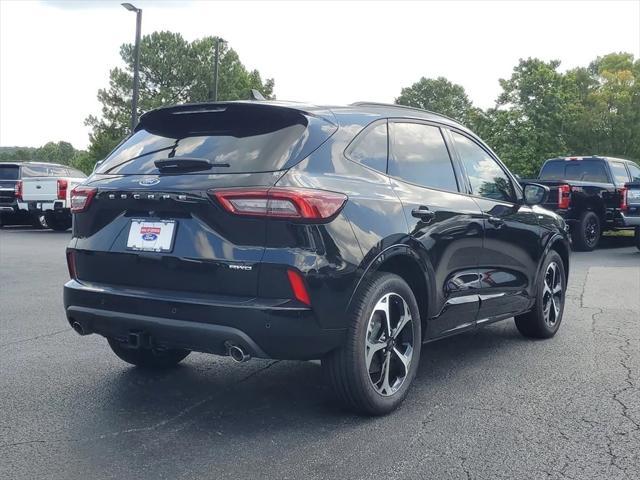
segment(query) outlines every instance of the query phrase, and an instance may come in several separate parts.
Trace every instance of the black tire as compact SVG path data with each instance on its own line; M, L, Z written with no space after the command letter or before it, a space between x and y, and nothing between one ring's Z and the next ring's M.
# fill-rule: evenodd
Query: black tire
M54 214L49 214L45 214L45 220L47 227L55 231L65 231L72 227L72 221L71 216L58 216Z
M538 282L535 305L531 311L515 317L516 327L523 336L531 338L552 338L559 329L563 317L567 280L563 262L558 253L552 249L545 260ZM549 297L549 291L555 291L556 285L560 286L559 294ZM555 277L550 280L550 269L555 265Z
M130 348L114 339L108 338L108 343L115 354L122 360L136 366L148 369L167 369L175 366L190 354L190 351L180 349L158 350L147 348Z
M574 224L571 232L573 249L579 251L591 251L595 249L598 244L602 233L600 219L597 214L591 211L583 212L578 221Z
M35 214L31 216L31 224L33 228L37 229L41 229L48 228L44 215L35 215Z
M636 227L635 230L635 244L638 250L640 250L640 227Z
M322 359L322 367L328 382L343 405L359 414L372 415L384 415L396 409L406 396L418 368L422 341L420 314L414 294L406 282L399 276L388 273L378 273L364 286L359 288L349 312L349 326L345 344ZM399 324L405 321L404 327L396 331ZM372 340L372 348L367 347L367 340ZM385 317L384 304L390 313ZM392 318L390 322L385 323L383 318ZM409 318L403 312L411 313ZM391 324L391 329L385 327ZM391 335L386 334L390 329Z

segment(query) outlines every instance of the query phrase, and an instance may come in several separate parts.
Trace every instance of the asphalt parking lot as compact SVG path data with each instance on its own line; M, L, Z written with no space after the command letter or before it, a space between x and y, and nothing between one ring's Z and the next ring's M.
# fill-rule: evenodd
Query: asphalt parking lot
M628 238L608 238L595 253L573 253L565 316L558 336L546 342L522 339L510 320L468 334L431 344L424 349L419 374L403 408L387 417L371 419L354 416L337 409L322 381L318 364L253 360L240 366L227 359L194 353L176 369L163 373L144 373L118 360L100 336L80 337L70 329L63 315L61 288L68 276L63 253L70 234L12 228L0 230L0 478L14 479L129 478L148 479L235 478L350 478L516 479L531 478L609 479L640 478L640 254Z

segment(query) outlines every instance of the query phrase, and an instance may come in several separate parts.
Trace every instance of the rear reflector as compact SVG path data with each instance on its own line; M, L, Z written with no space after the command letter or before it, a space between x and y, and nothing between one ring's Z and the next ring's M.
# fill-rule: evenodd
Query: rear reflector
M309 305L311 304L308 292L305 285L304 281L301 275L297 271L291 270L287 270L288 278L295 298L302 303Z
M65 200L66 199L67 193L68 183L66 179L58 179L57 182L57 199L61 200Z
M570 185L564 185L558 186L558 209L568 209L570 205L570 201L571 189Z
M15 185L14 188L14 194L16 199L20 201L24 200L23 199L22 197L23 191L23 184L22 180L18 180Z
M75 251L73 250L67 250L66 255L68 269L70 278L73 279L77 278L76 264L75 259Z
M209 192L230 213L240 215L314 221L322 221L334 217L343 207L347 199L346 195L329 191L300 188L275 187L271 188L246 188L213 190Z
M80 186L76 186L71 192L71 213L80 213L86 211L89 207L93 198L97 194L97 189L92 187Z

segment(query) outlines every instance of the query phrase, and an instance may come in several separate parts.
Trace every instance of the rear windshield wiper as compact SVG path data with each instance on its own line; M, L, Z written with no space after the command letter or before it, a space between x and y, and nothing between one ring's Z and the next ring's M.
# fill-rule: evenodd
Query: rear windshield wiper
M212 163L205 159L190 157L174 157L170 158L157 160L154 163L157 168L163 173L174 172L192 172L209 170L214 167L229 167L229 163Z

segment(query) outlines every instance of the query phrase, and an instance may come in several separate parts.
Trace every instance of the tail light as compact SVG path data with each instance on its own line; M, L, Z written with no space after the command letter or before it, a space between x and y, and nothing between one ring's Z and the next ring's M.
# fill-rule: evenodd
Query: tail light
M620 196L620 208L623 212L627 211L629 206L628 203L628 188L624 187L619 190Z
M571 187L567 184L558 186L558 209L568 209L570 205Z
M80 213L86 211L89 207L93 199L97 192L97 188L82 186L76 186L71 192L71 199L70 204L72 213Z
M23 182L22 180L18 180L15 185L14 188L14 195L17 200L22 201L23 199Z
M66 255L68 269L70 278L73 279L77 278L76 262L75 255L75 251L73 250L67 250Z
M247 188L212 190L208 192L215 197L225 210L233 214L240 215L312 221L323 221L334 217L343 207L347 199L346 195L328 191L300 188L275 187L271 188Z
M293 292L295 298L302 303L309 305L311 304L309 295L302 277L301 274L296 271L292 270L287 270L288 279Z
M57 182L57 199L61 200L65 200L66 199L67 193L68 183L66 179L58 179Z

